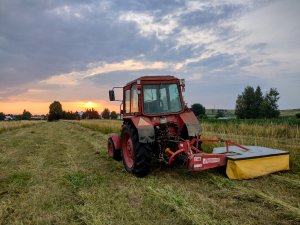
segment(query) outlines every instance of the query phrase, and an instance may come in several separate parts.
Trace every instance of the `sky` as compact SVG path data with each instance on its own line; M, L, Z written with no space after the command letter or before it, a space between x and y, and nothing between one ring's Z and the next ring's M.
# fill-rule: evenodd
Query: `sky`
M69 1L63 0L0 0L0 112L19 114L25 109L34 114L48 114L50 104L56 100L61 102L64 110L82 111L92 105L100 112L106 107L117 111L120 105L108 101L108 90L115 86L121 86L140 76L149 75L173 75L186 80L186 90L184 97L189 106L194 103L200 103L207 108L234 109L237 96L248 85L255 87L259 85L264 93L274 86L280 92L279 109L300 108L300 1L296 0L269 1L235 0L200 1L176 0L128 0L124 1L76 0Z

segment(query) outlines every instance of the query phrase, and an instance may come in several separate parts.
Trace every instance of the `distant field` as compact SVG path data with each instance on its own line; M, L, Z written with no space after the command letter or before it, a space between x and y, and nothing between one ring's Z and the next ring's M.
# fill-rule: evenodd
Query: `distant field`
M284 117L295 117L295 114L300 113L300 109L290 109L286 110L281 110L280 113L281 113L280 115Z
M120 133L122 124L121 120L81 120L79 121L71 121L72 123L76 123L81 125L82 126L93 130L98 131L104 134L113 133Z
M285 117L295 118L295 115L298 113L300 113L300 109L288 109L286 110L280 110L280 117ZM235 117L234 110L235 109L224 109L224 115L227 117ZM209 117L214 117L217 113L217 109L206 109L206 115Z
M0 133L4 131L5 131L18 128L31 126L38 123L44 122L46 121L35 121L33 120L29 121L23 120L21 121L0 121Z
M291 171L267 176L255 179L239 181L230 180L216 170L193 173L181 168L154 168L150 175L142 179L136 178L124 171L122 162L116 162L108 157L106 147L107 137L104 133L113 131L119 132L121 121L112 121L98 120L92 121L68 122L64 121L50 123L46 122L4 131L0 134L0 224L170 224L174 225L193 224L266 224L300 225L300 150L299 127L287 127L276 124L266 126L246 124L228 126L223 123L203 123L204 137L220 137L229 138L243 144L254 144L287 150L291 152Z

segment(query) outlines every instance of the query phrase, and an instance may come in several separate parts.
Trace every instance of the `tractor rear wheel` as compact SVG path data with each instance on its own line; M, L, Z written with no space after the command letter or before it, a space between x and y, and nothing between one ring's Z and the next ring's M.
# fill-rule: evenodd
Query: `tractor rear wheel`
M108 142L108 155L114 159L114 160L119 161L122 159L121 154L121 150L116 150L115 146L111 137L110 139L109 137Z
M134 126L128 123L127 122L123 128L121 138L122 148L121 146L122 151L123 161L125 169L129 172L138 177L143 177L147 175L150 171L151 163L151 155L150 153L151 149L151 145L149 144L144 143L140 143L138 137L138 133Z

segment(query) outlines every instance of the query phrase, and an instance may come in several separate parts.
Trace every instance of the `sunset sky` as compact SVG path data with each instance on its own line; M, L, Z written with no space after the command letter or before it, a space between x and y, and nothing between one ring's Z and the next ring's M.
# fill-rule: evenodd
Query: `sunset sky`
M118 110L118 103L109 103L108 98L108 90L114 86L121 86L142 75L156 75L171 74L186 79L186 87L185 98L189 106L194 103L201 103L207 108L234 108L237 95L248 85L255 86L260 85L264 93L274 86L280 92L279 109L300 108L300 1L296 0L269 1L233 0L224 1L152 0L101 1L91 0L53 1L31 0L24 1L10 0L0 0L0 112L19 114L25 109L34 114L46 114L50 103L56 100L61 102L64 110L82 111L91 106L101 112L106 106L113 110Z

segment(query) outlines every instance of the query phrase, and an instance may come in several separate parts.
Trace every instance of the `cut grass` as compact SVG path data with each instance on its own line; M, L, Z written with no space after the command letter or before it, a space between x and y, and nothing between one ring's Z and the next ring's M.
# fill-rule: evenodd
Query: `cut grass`
M27 186L31 178L31 173L27 172L17 172L13 173L13 174L9 176L8 181L9 185L17 186L19 187L23 187Z
M83 174L79 172L74 172L76 173L68 173L64 175L64 177L68 182L74 190L75 191L79 191L82 187L84 183L84 176Z
M295 225L300 223L299 212L300 203L299 170L296 164L292 164L292 172L280 173L256 179L240 181L230 180L215 170L199 172L190 172L184 169L167 167L162 169L154 168L150 175L142 179L134 177L124 170L122 163L115 161L108 157L106 148L107 136L99 132L97 128L87 129L81 124L60 121L56 123L42 123L35 126L3 132L0 137L0 224L172 224L176 225L191 224L290 224ZM296 139L293 144L287 145L288 140L278 140L274 138L254 138L244 133L235 137L244 144L257 143L279 148L292 146L291 151L291 161L297 161L296 157L299 152L299 143ZM221 135L213 132L208 132L204 134L209 137ZM122 124L117 120L118 125Z

